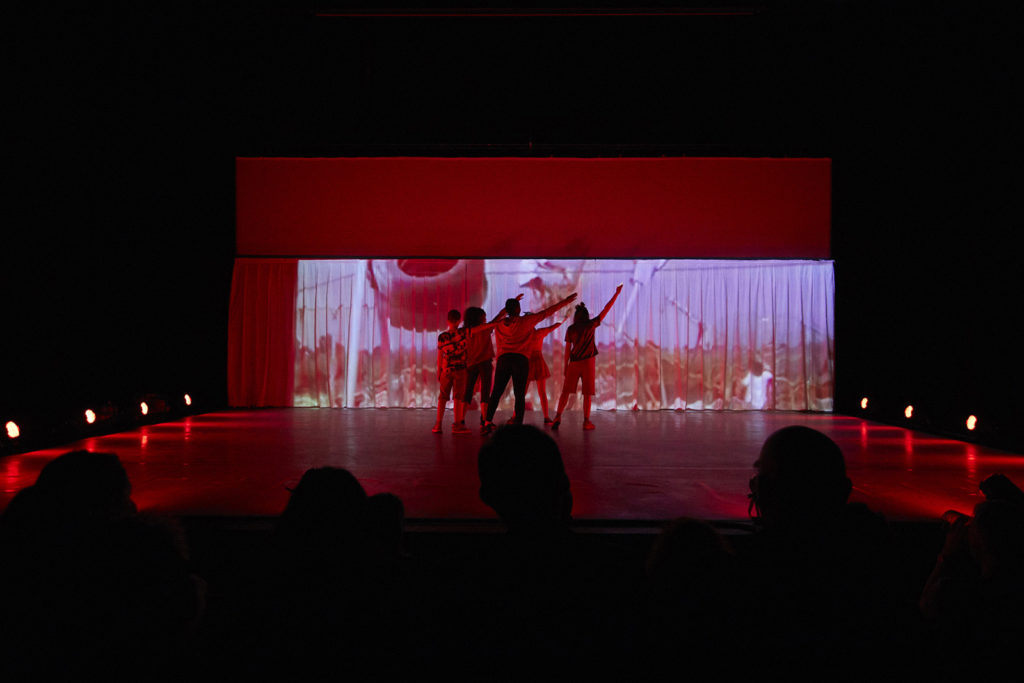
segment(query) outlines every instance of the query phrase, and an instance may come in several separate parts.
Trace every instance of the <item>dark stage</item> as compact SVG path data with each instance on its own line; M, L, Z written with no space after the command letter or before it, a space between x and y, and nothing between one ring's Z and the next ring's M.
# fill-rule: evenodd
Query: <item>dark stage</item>
M950 508L969 512L981 499L977 483L997 471L1018 482L1024 480L1024 456L849 417L815 413L753 412L597 411L595 432L582 432L580 413L569 412L555 437L561 448L572 486L575 519L588 524L642 526L682 515L723 522L747 521L747 484L761 443L772 431L790 424L805 424L828 434L841 445L854 486L853 497L894 520L931 521ZM450 411L443 435L430 434L433 409L317 409L313 408L214 412L2 459L4 486L0 502L4 507L16 491L32 483L45 463L64 451L81 448L118 453L128 472L139 508L178 516L261 517L278 515L286 503L288 492L307 468L329 465L350 469L371 494L387 491L402 497L410 523L493 520L493 512L479 500L475 455L485 436L450 434ZM526 423L540 424L540 413L528 412ZM479 414L470 412L467 423L476 423Z

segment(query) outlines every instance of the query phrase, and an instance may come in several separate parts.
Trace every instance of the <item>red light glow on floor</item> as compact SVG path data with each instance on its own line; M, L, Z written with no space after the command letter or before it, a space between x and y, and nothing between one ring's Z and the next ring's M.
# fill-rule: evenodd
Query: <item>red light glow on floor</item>
M583 432L579 413L568 412L559 431L552 434L560 446L572 484L576 520L650 521L685 516L727 521L747 521L747 486L760 445L771 432L789 424L803 424L827 433L842 447L854 487L853 498L894 519L937 519L947 508L968 512L983 499L977 485L990 474L1001 473L1024 485L1024 456L849 417L802 413L637 411L595 412L596 431ZM430 434L434 411L407 409L284 409L212 413L80 441L63 447L5 457L0 462L3 479L0 506L35 479L44 464L61 453L77 448L118 453L131 478L134 498L141 509L180 515L266 516L280 514L292 487L307 468L328 465L345 467L356 475L370 494L389 491L402 497L409 519L491 519L494 513L479 501L476 456L483 436L450 434L450 414L442 436ZM529 410L525 422L540 425L540 415ZM470 412L467 422L474 423L478 414Z

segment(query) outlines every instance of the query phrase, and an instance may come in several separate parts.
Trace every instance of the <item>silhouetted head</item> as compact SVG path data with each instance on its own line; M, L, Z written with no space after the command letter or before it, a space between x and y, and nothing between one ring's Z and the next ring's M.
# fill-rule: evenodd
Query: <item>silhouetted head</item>
M505 310L509 317L513 317L519 315L521 309L519 300L514 298L506 299L505 306Z
M447 315L447 320L449 324L453 326L457 326L460 321L462 317L460 312L455 309L450 309Z
M590 317L589 312L584 303L576 304L573 320L573 324L584 324L590 321Z
M514 425L500 428L491 439L481 447L478 457L481 500L496 511L511 529L525 529L537 531L564 529L571 517L572 499L570 484L558 446L550 436L532 426Z
M287 530L303 533L330 530L341 532L354 529L362 524L367 496L361 484L348 470L335 467L323 467L307 470L293 491L281 518L282 527Z
M464 327L471 328L477 326L486 322L486 315L484 309L477 307L470 307L466 309L464 316Z
M131 486L126 472L116 454L80 450L66 453L47 463L42 469L34 485L34 490L40 503L50 507L53 512L59 510L85 518L102 519L117 519L137 512L131 497Z
M844 509L851 489L851 481L846 477L844 457L837 444L825 434L803 426L790 426L777 431L766 440L754 465L757 472L750 482L751 509L756 510L758 519L767 527L781 528L824 522L838 514Z
M989 500L977 504L974 509L974 515L969 527L970 541L972 552L978 560L984 574L988 577L998 574L1019 575L1024 568L1024 509L1012 502L1001 500Z

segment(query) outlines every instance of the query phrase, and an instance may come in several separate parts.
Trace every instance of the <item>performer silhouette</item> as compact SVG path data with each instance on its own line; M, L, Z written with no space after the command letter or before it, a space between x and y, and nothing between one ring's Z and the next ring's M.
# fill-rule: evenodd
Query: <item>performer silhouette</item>
M514 423L522 424L525 408L525 393L529 371L529 358L531 351L531 341L537 324L576 299L577 293L572 293L567 297L537 313L522 315L518 299L508 299L505 304L506 318L498 323L495 329L498 353L493 389L488 403L485 423L481 429L482 433L489 433L495 429L493 418L499 401L502 397L510 379L512 380L515 399Z
M619 284L614 294L596 318L591 319L584 303L576 306L573 324L567 329L563 386L554 420L551 427L557 430L561 422L561 417L570 395L574 393L581 379L583 384L584 431L596 428L590 419L592 397L595 392L596 358L598 352L595 339L595 332L621 292L623 285Z

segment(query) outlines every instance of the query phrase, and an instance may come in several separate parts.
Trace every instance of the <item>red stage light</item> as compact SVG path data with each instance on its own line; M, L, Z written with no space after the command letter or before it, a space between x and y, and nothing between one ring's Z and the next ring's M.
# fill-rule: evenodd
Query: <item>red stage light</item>
M184 397L184 401L187 406L191 406L192 402L192 400L189 394L185 394Z
M96 419L96 415L94 411L90 409L86 409L84 413L86 421L89 425L95 423Z
M140 411L142 415L147 415L149 411L149 407L146 402L144 402L144 401L140 403Z
M906 418L910 419L913 415L914 408L912 405L908 405L905 409L904 413Z
M20 431L18 426L14 421L9 421L5 424L7 436L12 439L20 437Z
M966 421L966 426L968 430L972 431L976 428L977 422L977 417L974 415L970 415Z
M861 399L860 404L861 409L866 409L868 406L868 398L865 397Z

